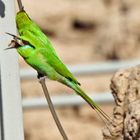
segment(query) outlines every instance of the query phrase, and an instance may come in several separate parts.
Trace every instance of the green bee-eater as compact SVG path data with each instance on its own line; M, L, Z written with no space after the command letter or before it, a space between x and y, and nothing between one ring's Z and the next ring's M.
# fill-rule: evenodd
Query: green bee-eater
M87 95L85 93L80 87L80 84L72 74L63 63L57 54L49 40L46 36L41 30L30 18L24 10L21 11L16 14L16 23L18 31L20 36L18 37L14 37L16 41L14 47L27 63L36 70L40 75L47 76L50 80L55 80L71 88L87 102L98 114L108 121L110 121L110 119L106 113L98 107L98 105Z

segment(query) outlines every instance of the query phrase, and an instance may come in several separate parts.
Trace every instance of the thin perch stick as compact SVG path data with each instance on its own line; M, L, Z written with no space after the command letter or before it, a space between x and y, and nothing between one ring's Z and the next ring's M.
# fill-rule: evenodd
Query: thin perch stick
M19 9L20 11L24 10L24 8L21 0L17 0Z
M52 102L48 91L47 87L45 83L45 77L42 77L38 80L40 80L40 83L44 92L46 99L48 103L49 108L53 117L56 124L59 130L59 131L63 138L63 140L68 140L68 138L62 126L56 113Z

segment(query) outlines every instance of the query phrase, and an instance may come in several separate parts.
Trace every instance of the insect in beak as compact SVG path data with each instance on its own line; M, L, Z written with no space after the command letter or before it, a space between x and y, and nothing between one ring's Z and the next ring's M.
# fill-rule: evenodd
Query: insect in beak
M6 33L8 32L5 33L13 37L13 41L12 39L10 43L8 46L11 46L5 49L6 50L19 48L17 47L24 45L23 41L21 40L22 39L17 36L10 33Z
M9 47L4 49L4 50L15 49L20 45L14 40L10 40L12 41L8 44Z

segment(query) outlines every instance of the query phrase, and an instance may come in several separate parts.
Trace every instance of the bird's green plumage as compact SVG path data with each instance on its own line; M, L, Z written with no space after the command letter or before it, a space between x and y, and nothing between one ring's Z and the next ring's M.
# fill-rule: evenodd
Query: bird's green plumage
M16 20L17 26L20 36L23 40L28 41L35 49L33 54L39 52L39 51L42 52L43 56L47 60L45 60L50 66L54 68L57 72L58 73L72 80L73 82L78 83L78 82L74 77L69 71L67 68L62 62L56 53L50 42L46 36L40 29L29 17L26 13L27 12L22 11L18 13L17 12ZM28 64L30 64L30 63L28 59ZM33 61L34 60L29 60L31 61ZM21 52L20 54L22 55Z
M41 74L49 76L47 77L53 80L56 80L66 85L71 88L85 100L87 101L90 106L98 112L106 119L108 119L108 117L97 105L91 98L86 95L84 91L80 88L79 83L76 79L63 63L57 54L52 46L52 45L49 40L46 36L40 29L29 17L25 11L21 11L17 13L16 18L16 22L18 31L21 39L29 43L26 45L17 47L17 50L21 56L25 59L25 61L40 73Z

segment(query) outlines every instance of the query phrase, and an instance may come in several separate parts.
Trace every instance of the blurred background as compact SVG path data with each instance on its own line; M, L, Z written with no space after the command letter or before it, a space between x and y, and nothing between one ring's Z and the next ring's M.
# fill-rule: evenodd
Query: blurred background
M140 49L139 45L140 39L140 1L136 0L37 0L23 0L23 2L25 9L32 19L40 26L44 33L48 35L54 47L65 64L74 66L78 64L95 64L112 61L138 60L140 53ZM55 108L70 140L102 140L102 129L104 124L93 110L86 104L79 106L72 106ZM24 120L25 140L60 140L61 137L52 118L48 108L41 108L27 109L24 109ZM94 74L88 74L81 76L80 75L76 76L82 87L87 93L94 93L101 94L105 92L110 92L110 81L114 72L108 72L110 73ZM30 80L21 79L22 93L23 98L27 99L45 97L37 80L38 79ZM51 95L68 95L74 92L72 90L56 82L48 80L46 83ZM109 104L100 104L101 108L111 117L113 109L114 104L107 103ZM31 68L23 61L20 57L20 68Z

